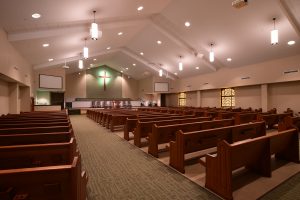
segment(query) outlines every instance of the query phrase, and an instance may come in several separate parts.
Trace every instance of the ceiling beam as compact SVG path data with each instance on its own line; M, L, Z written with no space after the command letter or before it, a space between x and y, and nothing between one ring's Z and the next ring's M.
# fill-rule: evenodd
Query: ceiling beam
M120 49L121 52L132 58L148 67L154 71L158 73L161 68L156 66L157 65L151 64L151 63L140 56L133 52L129 49L125 47L124 47ZM169 78L173 80L177 79L177 77L171 73L165 70L168 74L168 78Z
M194 56L198 58L199 52L185 41L180 37L169 31L161 24L155 21L155 18L160 18L161 17L160 15L156 15L154 19L152 16L151 21L152 25L160 32L176 44L181 47ZM210 63L208 59L204 56L202 56L200 57L207 67L211 69L213 71L217 71L217 68ZM204 52L204 50L201 51Z
M74 26L72 27L66 27L49 29L39 30L22 32L10 33L8 35L8 40L11 42L26 40L38 39L43 38L53 37L61 35L65 35L73 33L86 31L86 27L82 26Z
M49 67L58 65L63 64L66 62L71 62L79 60L83 56L73 56L75 57L70 57L65 59L55 60L51 62L44 63L33 66L34 71L35 70ZM120 49L114 49L112 50L108 50L93 54L90 54L89 56L90 58L100 56L111 54L115 53L120 51Z
M285 0L279 0L279 4L282 10L286 16L292 26L300 38L300 27L295 17L292 13L290 9Z
M77 24L69 25L62 25L61 27L43 28L37 30L29 31L23 31L11 33L8 33L8 40L11 42L36 39L53 37L57 36L70 34L74 33L83 32L89 33L89 29L87 28L91 25L90 24L89 22L82 22ZM122 27L126 27L137 26L147 23L149 23L149 18L144 17L142 18L130 18L116 19L112 19L101 22L99 22L100 27L102 31L105 30L114 29ZM101 20L96 20L99 21Z

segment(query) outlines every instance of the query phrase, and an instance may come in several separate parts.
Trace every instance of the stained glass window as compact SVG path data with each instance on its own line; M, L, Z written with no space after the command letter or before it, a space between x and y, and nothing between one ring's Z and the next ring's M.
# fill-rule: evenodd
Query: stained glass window
M225 88L227 89L221 89L221 107L234 107L235 105L235 93L234 89L230 88Z
M179 93L178 98L178 105L181 106L186 106L186 93Z

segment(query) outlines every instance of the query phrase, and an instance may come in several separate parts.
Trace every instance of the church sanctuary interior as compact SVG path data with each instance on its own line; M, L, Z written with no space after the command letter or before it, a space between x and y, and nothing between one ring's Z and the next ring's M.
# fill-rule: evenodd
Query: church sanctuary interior
M299 140L300 118L300 0L75 0L0 0L0 200L202 200L251 200L300 199L300 153Z

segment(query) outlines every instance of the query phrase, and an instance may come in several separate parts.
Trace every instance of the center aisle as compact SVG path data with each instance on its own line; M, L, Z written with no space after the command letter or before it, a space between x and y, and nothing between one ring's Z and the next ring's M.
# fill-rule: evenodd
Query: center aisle
M164 200L169 199L198 199L220 199L191 181L179 173L166 166L154 158L150 156L113 133L104 128L88 118L84 115L71 115L70 118L77 140L78 145L82 156L83 163L83 167L87 172L89 177L88 188L88 200L119 199L160 199Z

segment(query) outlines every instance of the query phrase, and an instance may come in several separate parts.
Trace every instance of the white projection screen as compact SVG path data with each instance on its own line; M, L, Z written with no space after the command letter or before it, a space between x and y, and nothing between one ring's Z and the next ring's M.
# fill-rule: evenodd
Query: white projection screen
M61 76L53 76L49 75L39 74L39 88L56 89L62 89L63 87L63 81Z
M154 85L154 91L157 92L168 92L169 90L169 84L166 82L155 82Z

